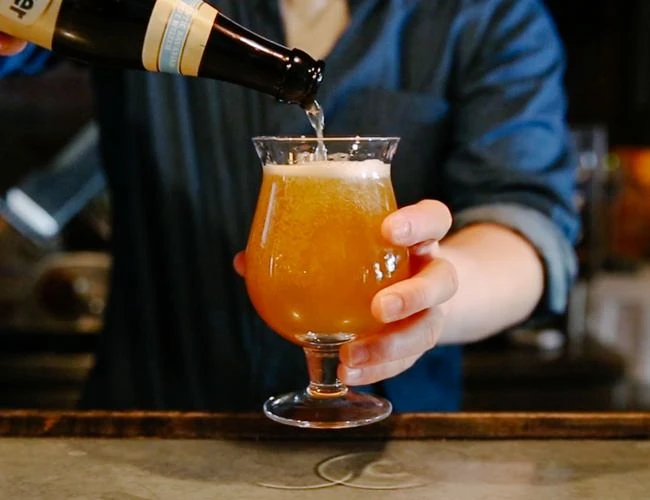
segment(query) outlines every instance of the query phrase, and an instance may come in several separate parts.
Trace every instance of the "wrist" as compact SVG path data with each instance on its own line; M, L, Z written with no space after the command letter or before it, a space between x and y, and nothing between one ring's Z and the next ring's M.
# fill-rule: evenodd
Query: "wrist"
M474 259L461 249L441 243L439 254L437 258L442 258L450 262L456 272L457 286L457 291L450 299L439 305L444 318L443 325L443 329L441 333L439 343L442 344L456 344L460 342L460 335L462 328L462 316L468 312L463 310L463 297L465 288L472 285L470 283L471 277L476 274L472 270L475 266Z

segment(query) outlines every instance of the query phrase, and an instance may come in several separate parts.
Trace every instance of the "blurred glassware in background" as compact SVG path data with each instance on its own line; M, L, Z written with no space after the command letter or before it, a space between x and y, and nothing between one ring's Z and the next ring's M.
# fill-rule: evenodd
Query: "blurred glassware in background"
M608 254L608 234L609 228L607 212L608 159L609 148L607 128L597 124L574 125L571 129L571 137L577 162L576 207L579 211L582 224L582 231L576 246L579 266L578 282L571 292L566 318L566 332L572 349L581 349L587 330L587 322L589 303L590 282L605 265Z
M38 330L97 331L101 326L111 260L105 250L110 234L110 202L101 165L98 144L98 125L92 121L84 125L46 167L34 170L0 196L0 306L0 328L12 328L22 330Z
M626 262L638 264L650 258L650 192L650 148L627 146L614 148L612 159L617 168L620 186L620 193L612 204L611 213L612 222L611 235L611 247L612 255L620 262Z
M606 187L608 179L608 135L605 127L598 125L583 125L572 127L571 136L578 162L576 205L580 213L583 226L577 250L579 259L581 278L587 278L603 267L607 256L607 246L608 228L606 212Z
M602 231L597 240L605 243L597 250L603 266L593 267L585 280L580 280L574 290L570 307L573 330L569 331L575 336L578 330L589 335L601 344L621 354L624 360L626 374L632 381L650 386L650 267L647 262L650 255L650 150L644 147L618 146L605 156L605 162L596 170L602 172L600 185L592 186L592 192L597 189L596 196L599 204L591 224L586 227ZM592 160L585 153L583 171L589 171ZM585 143L576 141L579 147Z
M90 122L78 133L47 167L31 174L18 185L9 188L0 200L0 214L17 230L38 245L47 246L53 245L68 222L82 211L91 201L105 190L105 181L101 167L101 161L98 149L98 125L94 122Z

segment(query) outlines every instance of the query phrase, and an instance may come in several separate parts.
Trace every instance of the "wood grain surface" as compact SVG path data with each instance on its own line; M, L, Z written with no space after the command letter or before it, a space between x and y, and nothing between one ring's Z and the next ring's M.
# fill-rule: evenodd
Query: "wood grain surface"
M228 414L149 412L77 412L1 411L0 416L0 437L73 437L195 439L309 440L458 439L650 439L650 413L419 413L394 415L385 421L375 425L345 430L317 430L297 429L274 423L260 414Z

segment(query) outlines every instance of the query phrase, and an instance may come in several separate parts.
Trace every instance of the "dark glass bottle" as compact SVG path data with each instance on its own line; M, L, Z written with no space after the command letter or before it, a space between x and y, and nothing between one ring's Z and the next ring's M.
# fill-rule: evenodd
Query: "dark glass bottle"
M282 101L308 107L313 102L322 78L323 62L315 60L303 51L288 48L258 35L236 23L220 13L211 5L200 0L0 0L0 31L27 40L65 56L90 63L211 78L229 82L269 94Z

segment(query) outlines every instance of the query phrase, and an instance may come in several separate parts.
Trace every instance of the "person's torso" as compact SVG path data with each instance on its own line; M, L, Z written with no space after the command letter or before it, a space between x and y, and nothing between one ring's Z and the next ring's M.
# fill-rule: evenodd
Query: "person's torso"
M85 406L118 408L251 409L273 393L303 386L307 380L302 351L268 330L250 306L242 281L232 269L232 257L245 246L261 177L261 169L250 140L252 136L313 134L302 109L274 102L272 98L228 83L137 72L98 70L95 76L105 164L114 206L114 267L111 296L98 361L86 393ZM451 86L454 45L450 35L459 1L351 0L349 24L326 58L325 79L317 98L325 110L327 135L394 135L402 137L391 175L400 205L426 198L446 198L439 188L440 164L445 156L450 130ZM284 32L278 7L270 0L222 0L215 3L224 14L268 38L283 41ZM448 349L433 349L434 364L451 372L420 404L407 398L401 409L447 409L454 406L457 396L458 354L451 348L452 366L443 364Z

